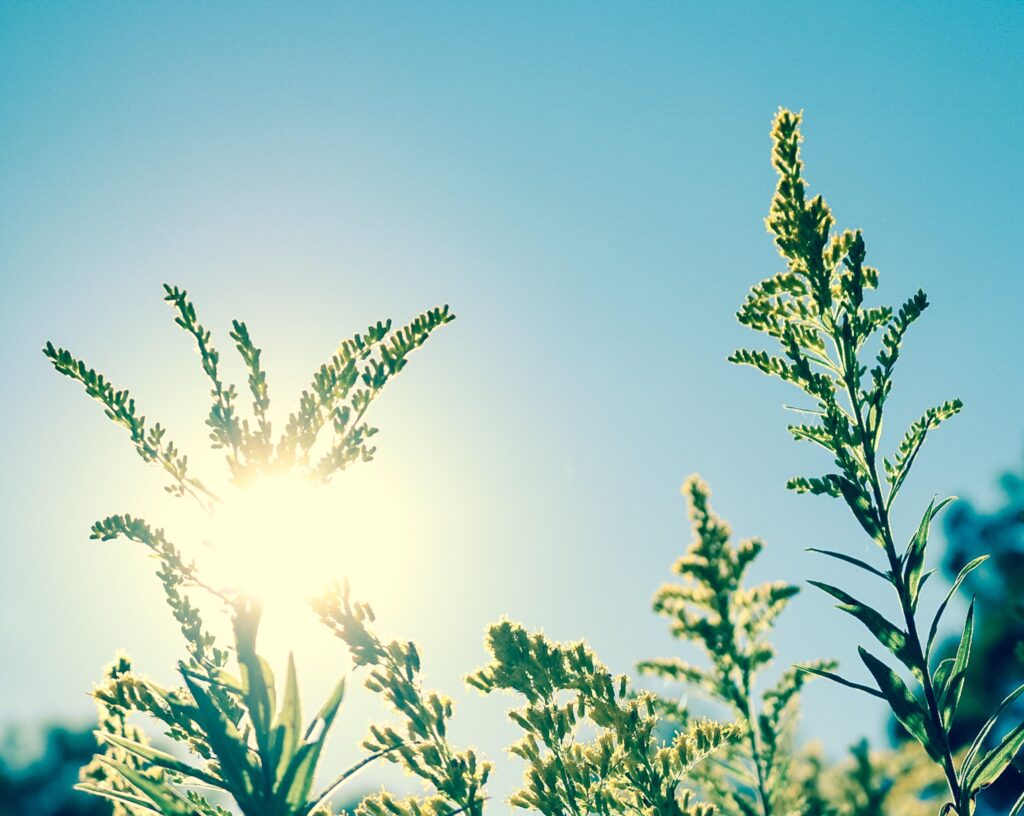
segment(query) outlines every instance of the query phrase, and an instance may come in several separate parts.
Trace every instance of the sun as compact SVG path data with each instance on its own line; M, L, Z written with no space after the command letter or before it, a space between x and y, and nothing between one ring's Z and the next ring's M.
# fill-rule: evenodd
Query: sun
M296 472L264 476L244 487L237 489L214 509L204 536L204 571L221 587L256 598L270 605L301 601L317 593L332 581L342 578L345 572L344 524L328 488Z
M332 584L348 581L357 600L372 601L377 611L403 609L420 590L425 557L418 543L435 518L404 479L392 472L362 468L347 474L344 483L325 484L297 470L263 475L245 485L234 485L220 492L220 499L210 514L194 511L177 517L173 534L197 565L204 584L230 597L245 597L262 602L261 649L267 656L284 658L294 648L315 662L317 640L309 603Z

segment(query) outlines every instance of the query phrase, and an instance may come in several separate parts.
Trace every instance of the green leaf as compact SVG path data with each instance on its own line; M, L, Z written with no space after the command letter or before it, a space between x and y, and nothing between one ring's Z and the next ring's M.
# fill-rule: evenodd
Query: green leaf
M110 770L118 774L144 797L150 801L155 809L164 816L191 816L193 809L188 801L166 783L149 778L137 770L121 763L114 762L101 755L96 757L98 761Z
M923 580L922 574L924 565L928 535L931 523L934 518L954 498L947 498L936 506L934 498L929 504L916 532L908 546L904 556L904 581L907 587L911 608L916 609L920 590Z
M184 670L182 676L196 704L193 714L194 719L201 727L221 767L221 773L236 799L244 800L253 793L257 769L254 769L249 760L247 747L245 741L236 728L213 701L205 689Z
M894 625L873 609L868 607L838 588L812 579L809 583L824 591L841 602L837 607L860 620L886 649L895 656L917 675L921 675L921 668L917 663L913 653L908 644L906 633Z
M933 685L937 694L941 697L949 681L955 660L952 656L942 660L937 667L933 675Z
M871 566L864 561L848 555L839 552L810 547L806 551L822 554L840 560L858 567L885 580L886 582L891 583L891 576Z
M79 783L74 785L72 789L104 798L116 803L125 805L151 813L160 814L159 810L155 809L151 801L138 796L111 788L89 783Z
M939 743L928 724L927 712L917 698L911 693L902 679L881 661L861 647L857 647L861 658L873 676L894 715L922 745L933 759L938 759L941 755Z
M265 793L272 791L275 776L274 769L272 723L275 712L275 683L271 667L255 650L256 637L262 609L258 603L243 601L237 606L233 623L235 634L237 656L241 673L243 699L252 724L260 757L262 786Z
M925 653L926 659L930 656L941 618L949 602L969 574L988 559L989 555L983 555L974 559L963 567L954 582L938 609L934 617L931 625Z
M937 573L937 569L933 568L924 572L921 576L918 586L918 599L922 591L928 580ZM916 602L912 610L916 612Z
M314 780L316 770L322 750L344 696L346 678L342 678L307 730L303 742L293 756L277 788L276 795L291 807L298 807L305 804Z
M835 673L810 666L803 665L799 665L795 668L800 671L824 678L845 686L864 692L881 699L886 699L884 695L874 688L848 680Z
M999 718L1024 692L1024 683L1007 696L1001 703L995 712L979 731L972 743L963 761L964 774L966 775L983 746L986 739L996 724Z
M943 725L948 731L953 721L965 682L973 636L974 614L974 601L972 600L968 610L962 634L951 670L949 679L939 700Z
M966 777L966 786L972 795L995 782L1007 767L1024 744L1024 723L1020 723L1007 734L998 745L986 754L975 766Z
M882 531L877 512L867 492L863 486L845 477L838 477L837 481L844 499L863 528L873 540L881 544L883 540Z
M301 703L298 691L297 677L293 654L289 653L286 684L280 711L274 726L272 748L276 770L275 784L279 783L298 746L302 724Z
M215 787L224 788L224 782L216 776L194 767L165 752L156 749L151 746L110 733L103 731L94 731L99 740L110 743L158 767L198 780Z

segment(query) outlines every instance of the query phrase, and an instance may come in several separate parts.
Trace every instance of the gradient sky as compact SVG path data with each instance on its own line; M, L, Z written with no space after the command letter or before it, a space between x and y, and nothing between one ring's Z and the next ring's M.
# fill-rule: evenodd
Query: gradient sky
M756 577L799 581L816 575L888 604L847 570L803 552L809 545L868 552L862 533L838 504L786 493L787 476L827 469L820 452L789 442L781 404L797 394L724 361L735 345L758 342L732 318L749 285L781 268L762 223L774 184L767 131L779 104L805 110L807 176L847 227L862 227L888 303L925 287L935 305L912 332L891 402L890 433L936 401L960 395L966 411L934 437L907 487L897 522L908 533L933 492L991 500L996 473L1019 462L1024 426L1021 230L1024 4L987 4L530 4L3 4L0 8L0 269L5 317L0 358L4 378L0 642L5 660L0 721L90 717L85 691L117 647L129 650L143 668L169 681L178 640L145 557L125 543L88 543L89 523L108 512L140 512L170 526L177 507L95 405L49 369L39 350L47 338L70 347L133 392L147 415L165 422L181 445L202 461L207 389L193 351L160 300L163 280L187 287L226 354L230 318L244 318L264 351L277 411L284 412L339 339L386 315L401 319L445 301L460 315L422 351L374 409L381 431L379 460L338 480L339 524L376 573L378 615L386 632L420 641L430 683L457 696L456 739L478 743L502 764L496 788L504 792L520 777L500 751L513 734L502 713L508 702L462 692L460 677L483 661L482 629L503 613L562 638L586 637L616 671L675 648L648 600L690 538L678 484L694 470L710 480L717 508L740 535L762 535L768 545ZM780 622L781 660L836 655L855 673L857 626L807 591ZM862 734L882 734L883 708L820 683L806 693L805 734L827 739L833 752ZM312 695L345 663L340 648L310 627L298 645ZM357 737L371 708L355 693L343 735Z

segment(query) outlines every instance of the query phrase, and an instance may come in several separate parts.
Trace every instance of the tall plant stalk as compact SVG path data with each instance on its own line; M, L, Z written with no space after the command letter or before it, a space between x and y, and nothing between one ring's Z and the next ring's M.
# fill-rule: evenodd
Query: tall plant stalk
M880 456L883 409L892 387L892 377L906 332L929 305L921 290L898 308L865 305L865 291L878 287L878 271L865 265L866 249L860 230L832 234L833 214L820 195L808 200L799 151L801 116L782 109L775 119L773 163L780 177L766 224L789 268L755 286L737 315L740 322L777 340L783 354L775 357L761 350L738 350L730 359L795 384L814 400L816 407L803 411L817 420L788 427L794 438L819 444L833 455L836 470L821 477L790 479L789 488L843 499L865 531L885 553L881 568L844 553L814 548L818 552L855 566L892 585L900 608L902 625L897 625L837 587L815 581L810 582L839 601L838 608L856 617L912 675L915 694L901 675L861 646L858 651L878 688L851 681L817 666L804 669L886 700L894 714L942 769L950 797L941 812L971 816L977 794L1000 776L1024 743L1024 723L1013 726L1000 740L988 741L999 717L1024 689L1016 689L995 712L960 763L951 751L949 733L965 683L973 635L973 602L968 610L955 657L932 664L932 648L939 623L951 597L965 577L984 562L985 555L967 563L932 618L927 639L922 638L917 616L921 590L934 570L925 571L927 541L931 522L948 501L930 503L905 549L899 551L891 520L891 509L930 431L962 409L959 399L929 409L911 425L890 460ZM875 338L881 346L874 358L865 348ZM1024 798L1013 807L1012 815L1024 811Z

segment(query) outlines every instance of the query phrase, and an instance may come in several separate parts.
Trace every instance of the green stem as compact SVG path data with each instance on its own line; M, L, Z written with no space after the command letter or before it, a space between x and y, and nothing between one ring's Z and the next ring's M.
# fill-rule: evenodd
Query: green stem
M737 711L747 722L749 731L748 736L752 757L756 772L758 797L761 803L762 816L773 816L757 721L757 714L749 658L747 654L742 672L742 689L732 682L732 701ZM731 593L721 593L717 595L716 611L723 622L727 623L731 632L731 641L736 652L741 654L740 638L733 618L730 601ZM721 669L723 677L728 677L729 669Z
M898 595L906 624L909 644L921 672L921 681L929 711L936 733L941 735L941 744L943 767L958 813L967 816L961 809L963 795L945 728L943 722L929 668L918 632L913 610L910 604L906 585L901 570L899 559L896 554L887 510L879 501L881 493L874 470L873 457L871 461L872 486L886 544L886 549L893 575L893 583Z
M329 800L346 781L359 771L376 760L404 746L404 744L394 746L374 753L364 758L334 779L309 807L310 812L314 811Z
M896 590L907 629L908 642L919 670L929 714L936 733L941 734L942 765L957 813L967 816L961 809L963 796L927 662L921 642L894 541L887 505L883 498L881 484L878 474L874 447L869 438L861 409L858 384L856 377L857 364L854 352L839 334L834 334L833 338L842 354L844 365L844 383L854 414L861 441L860 445L868 471L875 507L892 576L892 584Z
M768 788L758 728L756 721L757 717L752 686L749 676L745 671L744 682L744 697L740 710L741 715L748 721L748 736L757 778L757 790L763 816L772 816L772 808Z

